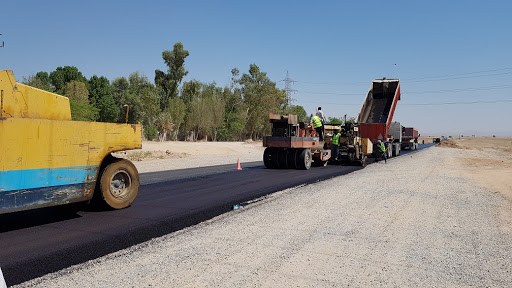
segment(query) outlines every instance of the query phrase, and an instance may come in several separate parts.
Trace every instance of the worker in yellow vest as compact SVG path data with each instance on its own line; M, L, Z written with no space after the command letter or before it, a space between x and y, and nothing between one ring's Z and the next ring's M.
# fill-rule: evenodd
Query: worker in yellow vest
M313 125L313 127L316 131L319 136L321 142L322 140L323 142L323 131L322 127L323 127L321 120L318 116L314 115L316 116L312 116L311 121L311 122Z
M380 154L381 153L380 157L377 158L377 161L381 159L384 159L385 163L387 162L387 155L386 150L385 143L384 143L380 140L377 141L377 146L379 150Z
M341 134L339 128L336 128L333 137L332 135L331 150L331 156L333 160L337 161L338 159L338 152L339 142Z

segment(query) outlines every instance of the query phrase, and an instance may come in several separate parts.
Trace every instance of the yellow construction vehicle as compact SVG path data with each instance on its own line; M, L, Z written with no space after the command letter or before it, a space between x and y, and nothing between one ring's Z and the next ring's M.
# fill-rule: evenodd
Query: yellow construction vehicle
M16 82L12 71L2 70L0 74L0 94L1 98L0 119L0 214L36 208L91 200L94 196L113 208L119 209L129 206L137 196L139 185L139 177L137 169L130 161L113 157L112 152L141 148L142 134L141 124L123 124L71 121L71 112L68 98Z
M365 166L367 157L373 153L373 145L369 138L364 138L360 137L358 126L353 123L345 122L345 125L325 125L325 132L327 136L324 138L329 147L332 147L332 138L338 131L340 134L337 155L331 155L330 162L335 164L356 165Z

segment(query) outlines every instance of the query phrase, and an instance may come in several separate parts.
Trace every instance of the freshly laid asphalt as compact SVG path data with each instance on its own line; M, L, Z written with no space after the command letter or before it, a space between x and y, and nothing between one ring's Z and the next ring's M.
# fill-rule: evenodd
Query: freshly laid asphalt
M141 174L141 185L138 197L129 208L120 210L96 211L87 206L79 205L71 205L0 215L0 267L8 285L14 285L77 264L87 261L196 224L232 210L234 205L241 204L287 188L313 183L352 172L362 168L357 166L337 166L313 167L309 170L277 170L265 169L262 162L243 163L243 170L237 170L231 165L226 165L189 169L147 173ZM421 149L432 145L420 145Z

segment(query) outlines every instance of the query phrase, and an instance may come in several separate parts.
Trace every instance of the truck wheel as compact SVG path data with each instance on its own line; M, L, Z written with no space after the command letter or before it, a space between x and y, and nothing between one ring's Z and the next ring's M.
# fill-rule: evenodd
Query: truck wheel
M298 153L298 163L297 168L302 170L306 170L310 169L312 162L312 157L310 149L303 149L299 155Z
M139 181L139 175L137 169L129 160L122 159L106 166L102 173L100 180L100 189L104 202L109 206L116 209L121 209L129 206L135 199L138 193L140 184Z

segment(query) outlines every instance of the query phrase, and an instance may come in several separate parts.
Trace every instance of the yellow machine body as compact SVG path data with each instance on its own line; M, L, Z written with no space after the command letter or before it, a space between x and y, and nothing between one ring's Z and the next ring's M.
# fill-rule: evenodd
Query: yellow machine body
M71 113L68 98L16 82L12 71L4 70L0 72L0 93L1 98L0 125L0 214L10 212L63 204L88 200L92 198L102 165L111 152L142 148L142 129L140 124L123 124L92 122L71 121Z

